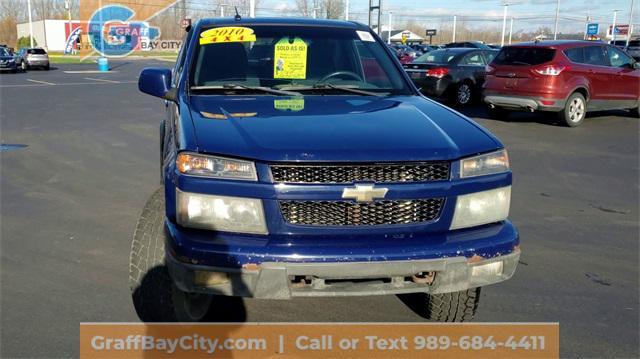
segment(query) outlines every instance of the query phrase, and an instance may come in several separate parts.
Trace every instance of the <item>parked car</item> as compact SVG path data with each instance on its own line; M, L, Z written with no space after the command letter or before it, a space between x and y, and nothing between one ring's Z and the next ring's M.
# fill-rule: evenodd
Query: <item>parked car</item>
M486 50L490 50L493 49L489 46L481 42L477 41L467 41L463 42L455 42L449 43L444 46L446 48L473 48Z
M410 46L413 49L423 54L427 53L427 52L439 49L439 47L433 45L425 44L415 44Z
M16 62L14 57L6 47L0 47L0 71L10 71L14 74L17 70Z
M640 61L640 39L634 39L629 41L628 46L626 40L622 41L623 40L616 40L615 42L611 41L610 43L624 50L637 61Z
M504 47L487 68L487 77L484 87L484 100L489 106L493 116L504 117L509 110L548 111L557 113L561 122L568 126L575 127L582 123L587 112L597 110L630 109L637 117L640 100L640 64L623 51L612 45L583 41L546 41L525 43Z
M399 64L367 26L353 22L330 20L277 18L217 19L199 20L187 34L173 70L166 68L147 68L139 75L139 90L166 101L157 110L166 116L160 127L160 152L163 187L153 194L143 210L133 237L129 277L136 311L143 320L202 320L221 295L285 299L300 297L409 294L425 317L438 321L461 321L471 319L479 303L481 286L504 281L514 274L520 253L518 232L508 218L512 177L504 144L468 117L421 96ZM249 56L254 44L268 44L274 56Z
M416 86L427 96L451 101L460 106L465 106L481 96L481 87L484 81L486 65L491 62L499 51L493 50L481 50L470 48L451 48L431 51L421 56L411 63L403 66Z
M47 53L44 49L40 48L22 48L16 56L16 60L20 68L25 71L31 68L38 67L48 70L50 69L50 65L49 58Z

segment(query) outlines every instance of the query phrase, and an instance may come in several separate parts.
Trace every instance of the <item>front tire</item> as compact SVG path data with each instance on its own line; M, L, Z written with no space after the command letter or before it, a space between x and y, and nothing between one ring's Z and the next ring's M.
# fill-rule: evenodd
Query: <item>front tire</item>
M562 124L568 127L576 127L582 124L586 115L586 111L587 107L586 100L582 94L576 92L569 96L564 109L560 112L558 114L559 119Z
M164 190L160 187L147 201L140 216L132 241L130 256L129 281L134 307L140 319L145 322L193 322L203 320L208 312L212 299L211 295L186 293L177 288L171 278L165 263L165 241L168 235L164 224L165 212Z
M463 322L472 320L478 308L480 297L480 288L472 288L467 290L450 293L434 294L429 294L419 293L410 295L411 307L422 317L429 320L437 322Z

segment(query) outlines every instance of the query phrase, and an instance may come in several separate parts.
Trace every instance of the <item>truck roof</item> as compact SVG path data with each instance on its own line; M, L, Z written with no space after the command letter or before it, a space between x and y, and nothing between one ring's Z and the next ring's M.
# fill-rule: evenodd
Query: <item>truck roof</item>
M356 22L340 20L318 19L287 17L261 17L257 18L243 17L241 20L237 21L232 17L226 17L224 18L209 18L200 20L196 26L205 27L220 25L246 25L250 24L257 25L286 25L309 26L337 27L346 28L351 28L355 30L363 30L367 31L370 29L366 25Z

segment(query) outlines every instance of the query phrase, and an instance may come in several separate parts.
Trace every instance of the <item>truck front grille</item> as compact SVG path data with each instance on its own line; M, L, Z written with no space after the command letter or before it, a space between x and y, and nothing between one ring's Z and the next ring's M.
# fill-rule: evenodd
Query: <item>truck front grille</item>
M449 162L420 162L418 163L364 164L360 165L315 165L311 164L293 165L270 165L271 171L275 183L326 183L330 184L341 183L352 183L358 181L370 181L376 183L411 182L425 182L449 179Z
M286 222L298 225L327 226L363 226L409 224L427 222L434 220L438 218L444 202L444 198L434 198L430 199L404 200L387 200L364 203L358 203L347 201L279 201L280 208Z

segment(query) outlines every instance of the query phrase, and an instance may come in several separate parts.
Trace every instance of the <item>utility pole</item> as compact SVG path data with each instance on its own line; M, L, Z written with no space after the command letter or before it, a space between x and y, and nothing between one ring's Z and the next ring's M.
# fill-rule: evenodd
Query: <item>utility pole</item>
M316 19L317 17L317 5L316 0L314 0L313 3L313 18Z
M554 36L554 40L557 40L558 28L559 16L560 0L557 0L556 2L556 6L555 23Z
M220 10L220 17L224 17L224 6L226 6L226 4L219 4Z
M32 48L34 47L33 40L33 32L32 19L31 4L31 0L28 0L28 14L29 26L30 46Z
M588 25L590 22L590 17L589 10L587 10L587 15L585 24L585 28L584 33L583 40L585 40L587 39Z
M458 16L454 15L453 20L453 25L452 38L452 42L455 42L456 40L456 33L457 17Z
M616 36L616 29L617 13L619 10L615 9L617 10L613 10L614 14L613 18L613 22L611 30L612 34L611 33L613 43L615 44Z
M508 10L507 9L509 5L508 3L504 3L503 6L503 23L502 28L501 43L501 47L504 46L504 40L506 29L506 24L507 12Z
M255 18L256 17L255 12L256 8L256 4L255 0L250 0L250 11L249 15L251 18Z
M629 43L633 30L633 25L632 25L634 6L634 0L631 0L630 10L629 17L628 26L629 26L628 30L628 34L625 46L625 49L627 49L629 45Z
M388 16L388 37L387 44L390 44L391 42L391 38L392 20L392 13L393 12L389 11Z
M65 8L68 12L68 30L70 36L72 32L71 15L70 0L65 0ZM65 51L66 49L66 43L65 45Z
M348 21L349 19L349 0L346 0L345 3L345 20Z
M381 21L380 23L381 17L381 6L382 0L377 0L377 5L373 5L375 0L369 0L369 1L368 23L368 24L371 29L372 25L372 12L377 9L377 25L376 32L379 36L381 33L381 25L380 27Z
M510 22L509 39L508 44L511 45L512 43L512 38L513 26L514 18L512 17L510 18Z

